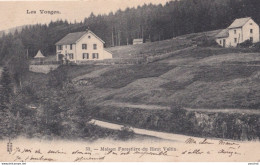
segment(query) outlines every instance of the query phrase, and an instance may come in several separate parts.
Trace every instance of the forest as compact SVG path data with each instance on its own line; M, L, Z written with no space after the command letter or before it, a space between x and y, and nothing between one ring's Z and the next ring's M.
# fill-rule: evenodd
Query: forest
M0 40L0 63L2 63L13 56L17 56L13 49L19 48L19 53L33 57L39 49L47 56L55 54L55 43L67 34L71 32L83 31L89 29L95 33L106 42L105 46L107 47L131 44L134 38L142 38L149 41L159 41L186 34L207 31L226 28L234 19L244 17L251 17L258 23L260 23L260 17L259 13L260 9L260 0L178 0L168 2L164 5L145 4L136 8L128 8L123 11L119 10L114 13L95 15L93 13L80 22L76 22L70 23L66 20L62 20L52 21L48 24L29 25L24 27L21 32L16 31L14 34L3 34Z

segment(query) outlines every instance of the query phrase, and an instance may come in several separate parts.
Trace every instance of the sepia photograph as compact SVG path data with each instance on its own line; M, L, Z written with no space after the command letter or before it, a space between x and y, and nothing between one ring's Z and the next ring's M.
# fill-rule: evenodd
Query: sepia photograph
M260 0L93 0L71 1L58 1L0 1L0 161L3 165L7 162L37 162L238 162L254 165L259 165L260 159L260 36L259 32L260 18Z

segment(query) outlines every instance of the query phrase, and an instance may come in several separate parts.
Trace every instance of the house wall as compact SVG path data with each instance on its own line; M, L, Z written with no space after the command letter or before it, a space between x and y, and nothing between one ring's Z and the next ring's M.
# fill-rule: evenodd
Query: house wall
M142 44L143 44L143 41L133 41L133 45Z
M76 55L77 53L75 60L79 61L80 60L84 60L82 61L89 60L93 60L93 58L92 54L94 53L98 53L99 54L99 58L94 60L103 60L104 58L103 51L103 47L104 47L103 43L92 34L90 33L88 33L82 37L76 44ZM89 59L83 59L83 53L89 53ZM82 44L87 44L87 49L82 49ZM96 44L97 44L97 49L95 50L93 49L93 45ZM90 39L89 37L90 35Z
M226 40L226 44L225 47L231 47L231 43L230 38L218 38L217 37L216 41L220 46L224 47L223 43L224 45L224 41L223 40L225 39Z
M236 47L237 45L238 44L243 42L244 41L243 38L244 37L242 33L242 28L236 28L232 29L229 29L229 36L228 40L227 47ZM236 38L236 43L235 41Z
M250 20L244 25L242 29L243 31L244 38L243 38L244 40L243 41L249 40L251 36L252 38L253 36L253 43L259 42L259 25L257 25L252 19ZM250 29L253 29L253 33L250 33Z
M223 38L217 38L216 41L219 45L223 47Z
M70 45L62 45L62 50L58 50L58 44L56 47L56 52L57 62L58 60L58 55L61 54L65 55L68 54L73 53L75 57L76 47L76 45L74 44L72 44L72 50L70 49Z
M104 54L103 59L112 59L112 53L108 52L107 50L103 49L103 56Z

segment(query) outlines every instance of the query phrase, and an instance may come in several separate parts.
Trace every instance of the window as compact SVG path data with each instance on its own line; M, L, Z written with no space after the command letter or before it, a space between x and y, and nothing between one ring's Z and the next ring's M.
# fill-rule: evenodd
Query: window
M97 53L93 53L92 56L93 59L98 59L99 58L99 54Z
M92 36L88 36L89 40L91 37Z
M70 53L69 55L69 59L73 59L74 57L73 58L73 53Z
M83 59L89 59L89 54L87 53L83 53Z
M237 43L237 38L234 38L234 43Z
M97 48L97 44L93 44L93 49L96 50Z
M87 44L82 44L82 49L87 49Z
M63 46L62 48L62 45L58 45L58 50L62 50Z
M253 23L250 23L250 25L253 25Z
M236 34L236 30L234 30L234 34Z
M253 42L253 37L250 37L250 41Z
M72 44L70 44L70 50L72 50Z
M220 44L222 44L222 40L220 40Z
M253 29L250 29L250 33L253 33Z

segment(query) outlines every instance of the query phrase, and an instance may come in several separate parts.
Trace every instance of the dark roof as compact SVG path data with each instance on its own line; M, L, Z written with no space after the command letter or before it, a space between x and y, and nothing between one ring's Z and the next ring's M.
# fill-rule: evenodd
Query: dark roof
M91 33L102 42L104 43L104 41L94 34L92 31L88 30L89 31L78 32L70 33L68 34L55 44L56 45L65 45L74 44L83 36L88 33Z
M229 29L242 27L243 26L251 19L251 17L247 17L245 18L241 18L237 19L228 27Z
M218 38L227 38L229 36L228 29L224 29L214 37Z
M80 32L70 33L68 34L59 41L55 44L57 45L67 45L76 43L76 41L78 41L81 37L87 33L85 30L84 32Z

